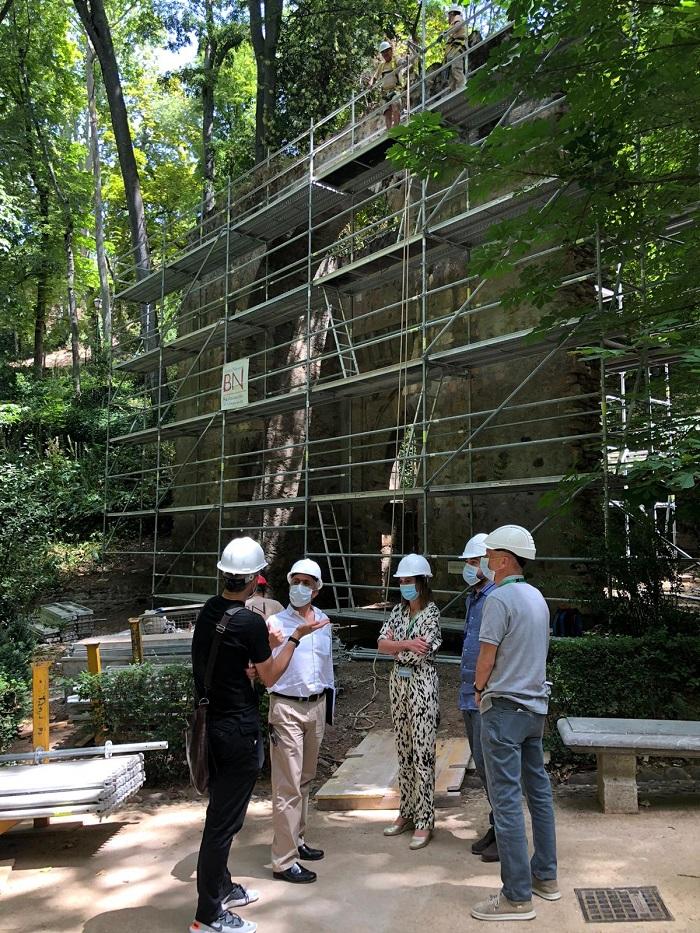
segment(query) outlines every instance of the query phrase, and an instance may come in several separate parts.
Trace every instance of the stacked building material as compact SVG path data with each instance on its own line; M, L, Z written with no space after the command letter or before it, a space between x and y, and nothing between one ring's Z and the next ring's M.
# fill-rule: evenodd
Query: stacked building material
M144 783L145 775L142 753L103 758L93 758L81 760L60 760L38 765L12 765L0 768L0 821L87 814L92 813L105 816L122 806Z
M42 643L64 643L91 636L94 630L95 623L100 620L95 619L93 610L73 602L63 601L44 605L39 608L39 617L31 626Z
M179 663L191 664L191 650L192 632L187 630L178 630L172 633L157 635L142 635L143 660L156 665ZM101 660L103 669L124 666L132 663L132 645L130 631L99 638ZM61 663L64 677L72 678L82 671L87 670L87 646L85 641L77 641L71 648L69 654L61 658Z

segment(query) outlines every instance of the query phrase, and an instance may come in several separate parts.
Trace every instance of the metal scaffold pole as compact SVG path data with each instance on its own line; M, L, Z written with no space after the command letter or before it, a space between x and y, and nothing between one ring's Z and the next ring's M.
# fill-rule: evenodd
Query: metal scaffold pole
M608 413L605 366L604 358L600 357L599 376L601 407L601 449L603 492L603 518L604 546L607 562L610 544L610 504L608 458L608 435L607 431ZM597 310L601 320L604 313L602 260L601 235L599 223L596 221L595 236ZM608 586L611 582L608 569Z
M303 462L304 490L304 553L308 553L309 547L310 495L309 483L310 475L309 448L311 412L311 332L313 289L313 266L312 262L313 240L313 202L312 204L314 173L314 120L310 121L309 140L308 179L307 230L307 266L306 270L307 282L305 353L306 355L305 366L304 433Z
M428 390L430 375L428 368L427 351L428 342L427 335L428 310L427 305L428 289L427 285L426 236L426 205L427 183L426 179L421 179L420 189L421 247L420 279L421 297L421 394L422 406L421 457L422 517L422 548L425 555L430 555L430 546L428 512L428 436L429 432L428 417ZM425 3L421 3L421 111L425 106L425 68L426 32Z
M226 253L224 279L224 318L222 366L229 362L229 326L230 310L229 306L230 284L230 261L231 211L231 180L229 176L226 191ZM223 538L226 471L226 421L225 412L221 411L221 418L219 481L219 494L218 527L217 539L218 543L218 554L222 552L224 545Z
M163 356L164 336L161 332L158 344L158 350L157 379L158 383L156 412L158 436L156 447L154 516L153 521L152 573L151 596L155 598L156 592L159 518L160 504L160 485L162 446L161 436L164 380L166 379L166 370ZM161 263L161 323L165 318L165 283L164 279L166 264L166 231L167 225L164 219L162 224L161 245L162 256Z

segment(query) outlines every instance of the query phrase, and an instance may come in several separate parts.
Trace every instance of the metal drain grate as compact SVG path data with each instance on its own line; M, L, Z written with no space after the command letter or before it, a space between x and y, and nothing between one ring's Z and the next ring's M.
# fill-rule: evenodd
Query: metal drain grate
M652 886L640 887L596 888L574 889L586 922L609 923L616 922L673 920L660 895L657 887Z

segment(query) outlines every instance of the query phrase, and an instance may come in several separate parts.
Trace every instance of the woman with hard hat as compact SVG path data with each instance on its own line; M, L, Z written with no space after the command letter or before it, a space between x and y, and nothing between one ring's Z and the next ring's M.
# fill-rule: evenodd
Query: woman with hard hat
M437 729L440 716L438 675L432 658L441 644L440 612L433 601L429 583L432 573L428 560L417 554L408 554L400 562L394 577L399 579L401 600L382 627L378 641L378 650L396 658L390 677L390 699L399 766L400 813L395 822L383 831L386 836L395 836L413 828L410 849L419 849L429 844L434 824L435 750Z
M382 93L382 99L385 105L384 113L386 128L390 129L400 122L401 96L403 85L400 62L394 56L392 43L384 41L377 47L382 59L371 81L370 86L378 84Z

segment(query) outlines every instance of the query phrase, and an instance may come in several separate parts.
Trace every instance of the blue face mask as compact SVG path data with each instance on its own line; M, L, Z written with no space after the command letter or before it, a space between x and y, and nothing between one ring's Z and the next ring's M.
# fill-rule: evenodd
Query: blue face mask
M414 600L418 597L418 592L415 584L401 584L400 587L400 591L403 598L409 601Z
M475 586L479 581L479 568L476 567L470 564L465 564L462 574L465 581L469 586Z
M480 558L480 569L486 579L493 582L495 575L489 565L488 558L484 556Z

